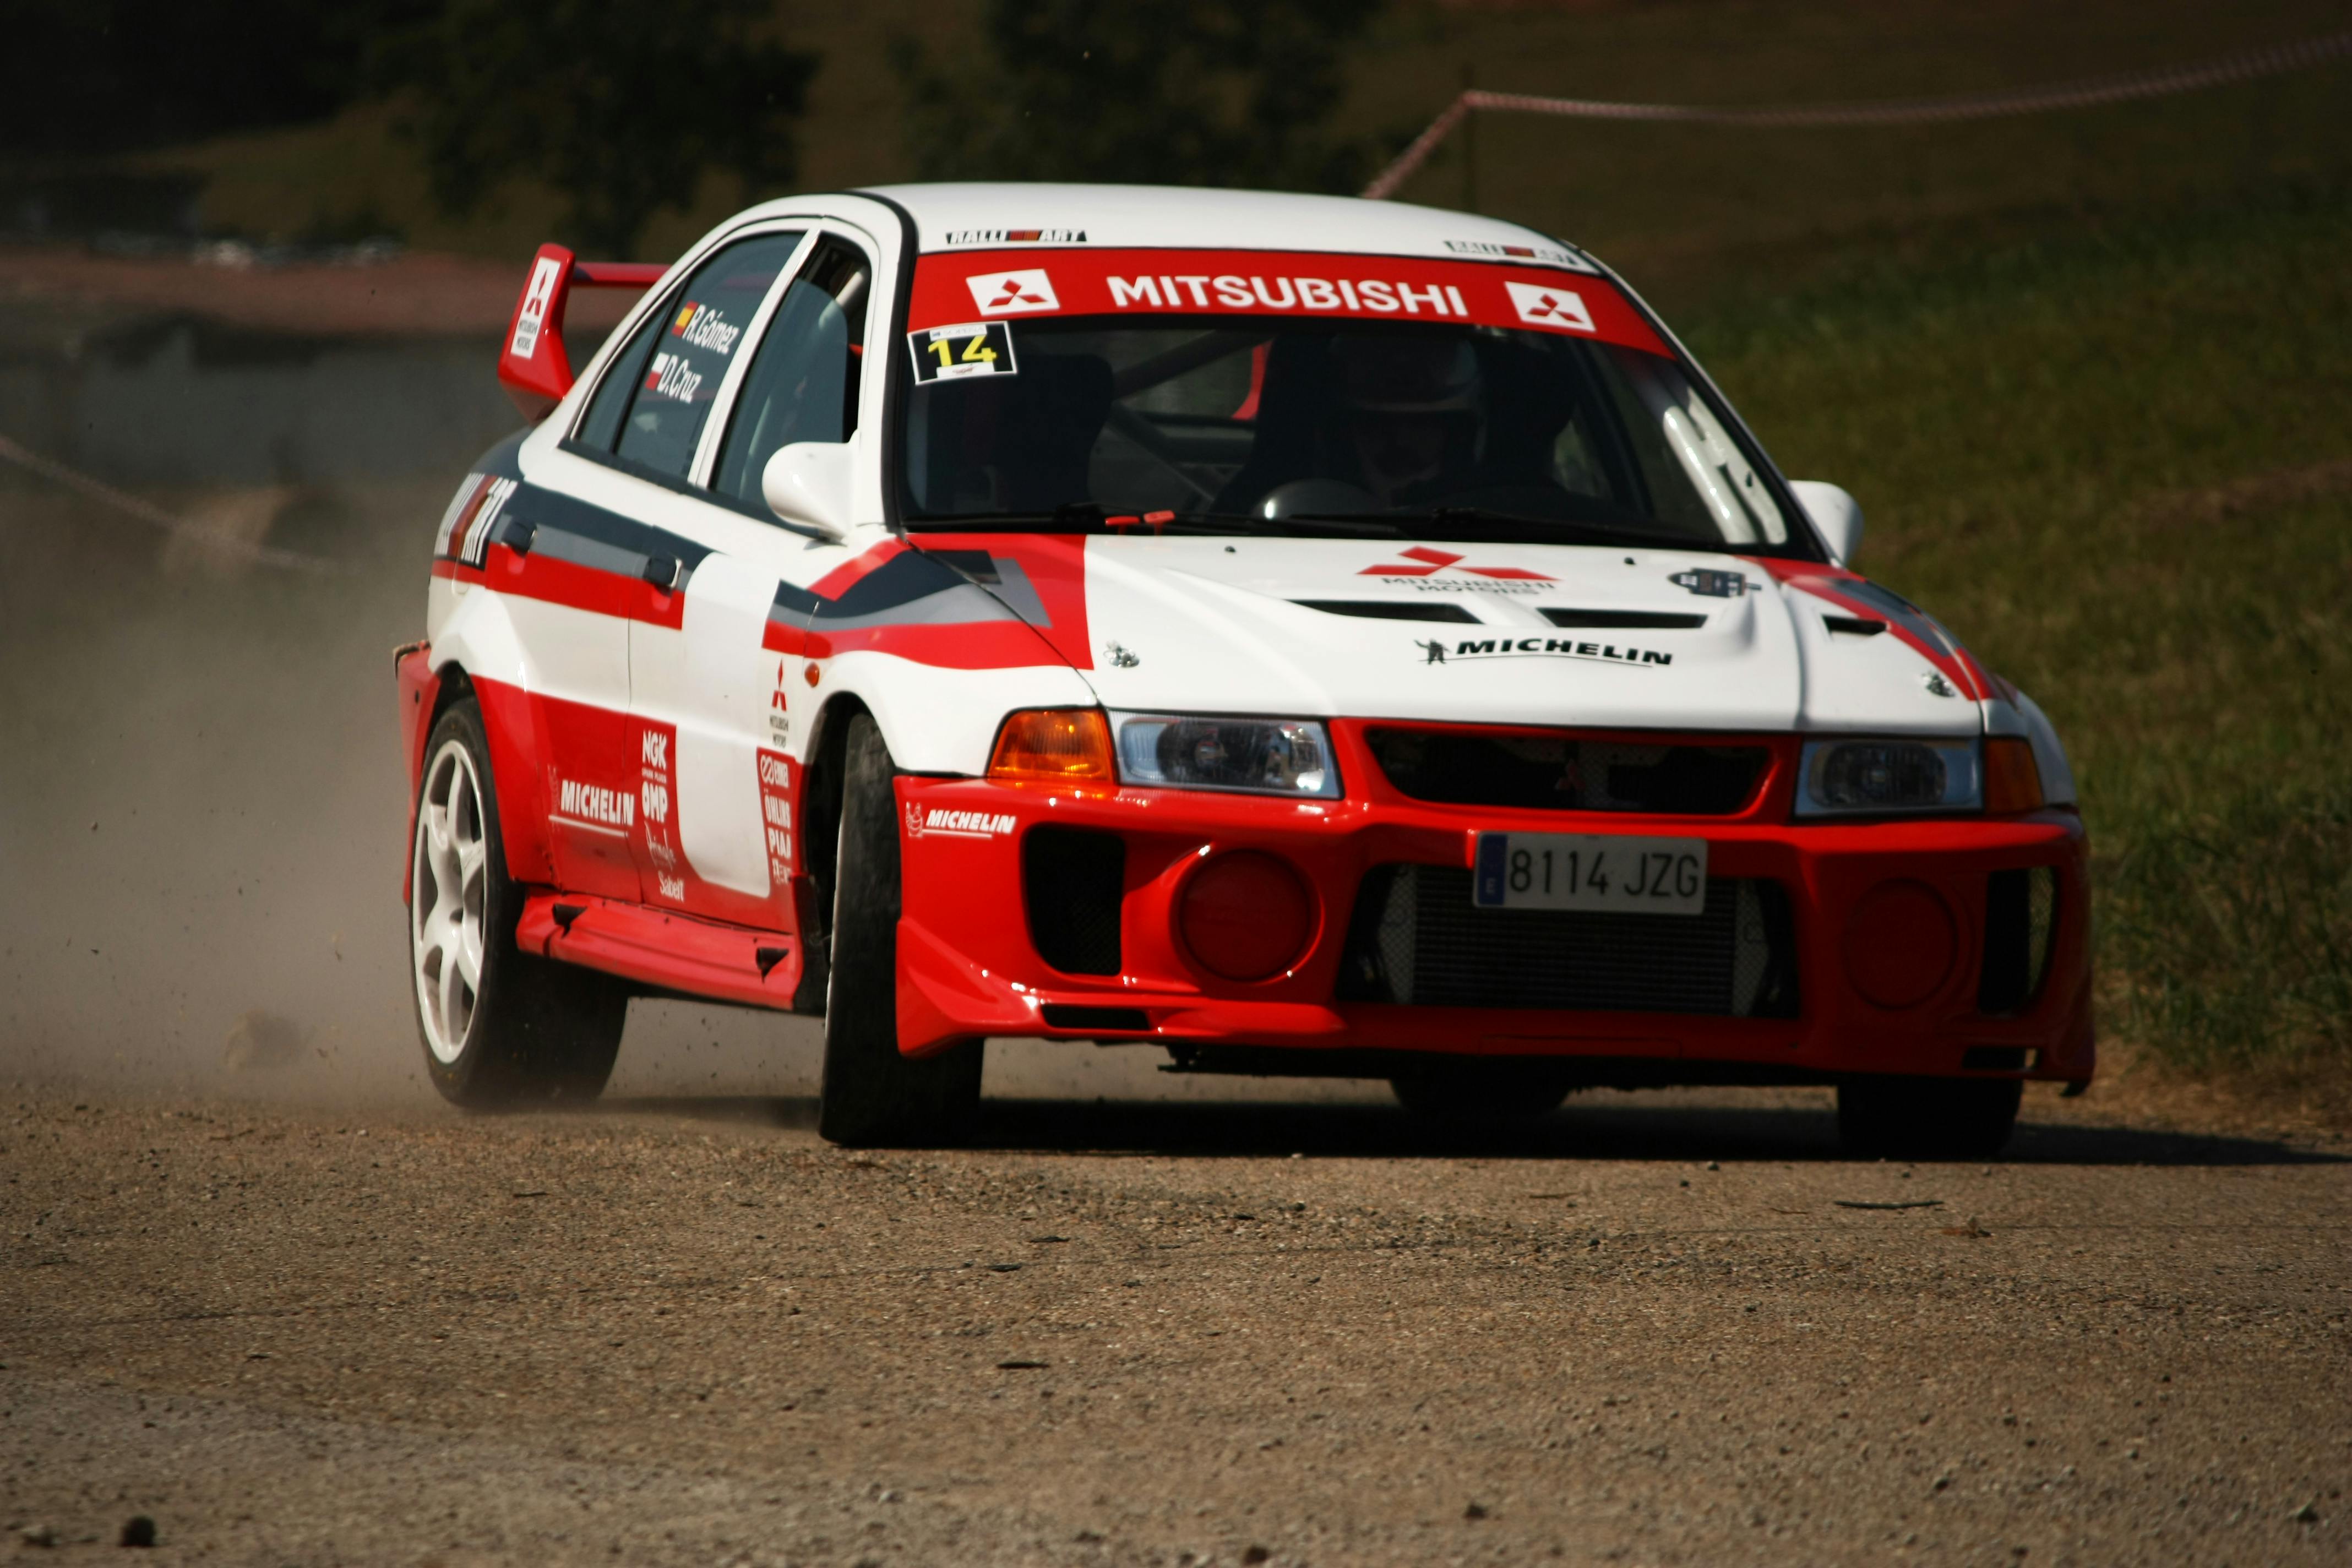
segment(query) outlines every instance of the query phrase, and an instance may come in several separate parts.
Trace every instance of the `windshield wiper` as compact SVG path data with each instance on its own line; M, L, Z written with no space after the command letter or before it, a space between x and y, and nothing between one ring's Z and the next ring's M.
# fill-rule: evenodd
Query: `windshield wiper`
M1559 518L1544 518L1480 507L1440 506L1429 509L1363 513L1303 513L1279 520L1283 523L1307 522L1382 523L1398 537L1408 531L1425 537L1461 540L1456 530L1478 529L1478 542L1580 543L1733 553L1733 547L1721 540L1662 534L1657 531Z

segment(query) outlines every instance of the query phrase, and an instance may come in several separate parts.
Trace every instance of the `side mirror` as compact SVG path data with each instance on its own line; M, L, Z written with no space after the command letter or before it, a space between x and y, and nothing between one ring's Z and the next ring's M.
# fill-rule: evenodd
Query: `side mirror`
M762 473L762 496L771 509L782 521L813 530L837 542L850 531L856 443L794 442L780 447L769 459Z
M1863 511L1852 495L1838 485L1822 481L1791 480L1789 486L1825 540L1835 561L1842 565L1849 563L1857 550L1863 535L1864 521Z

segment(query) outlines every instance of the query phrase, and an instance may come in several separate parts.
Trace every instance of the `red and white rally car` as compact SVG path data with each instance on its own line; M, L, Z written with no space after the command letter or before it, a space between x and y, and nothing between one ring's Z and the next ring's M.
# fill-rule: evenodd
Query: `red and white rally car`
M1154 1044L1191 1069L1386 1077L1408 1104L1451 1115L1541 1111L1580 1085L1835 1083L1848 1143L1868 1149L1988 1152L2007 1139L2026 1078L2086 1084L2094 1069L2084 829L2065 755L2043 714L1923 611L1849 570L1861 515L1835 486L1785 481L1703 373L1623 282L1580 249L1507 223L1391 204L1237 192L971 184L790 198L741 213L667 268L588 265L551 246L534 261L499 371L535 423L481 458L436 532L427 635L397 666L415 803L408 887L416 995L433 1080L460 1103L597 1092L612 1067L629 995L660 993L825 1016L821 1130L842 1142L947 1138L975 1108L987 1036ZM581 284L643 288L645 298L575 381L561 340L567 291Z

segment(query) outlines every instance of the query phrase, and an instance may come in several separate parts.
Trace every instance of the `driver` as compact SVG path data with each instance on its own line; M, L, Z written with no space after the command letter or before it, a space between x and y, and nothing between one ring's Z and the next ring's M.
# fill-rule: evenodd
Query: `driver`
M1406 335L1340 337L1332 343L1332 363L1339 392L1340 450L1354 460L1359 481L1382 507L1404 506L1444 474L1467 472L1475 463L1484 426L1484 393L1476 353L1467 341Z

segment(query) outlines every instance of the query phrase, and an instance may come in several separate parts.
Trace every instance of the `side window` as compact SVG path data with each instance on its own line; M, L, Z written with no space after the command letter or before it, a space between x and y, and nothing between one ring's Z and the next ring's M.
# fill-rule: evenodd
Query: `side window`
M685 477L719 385L753 314L800 244L800 232L763 234L725 247L698 268L667 307L647 319L614 361L591 403L578 437L582 442L677 478Z
M760 343L738 400L711 483L718 492L760 506L764 466L776 450L791 442L845 442L855 430L871 265L863 253L844 241L826 239L788 289Z

